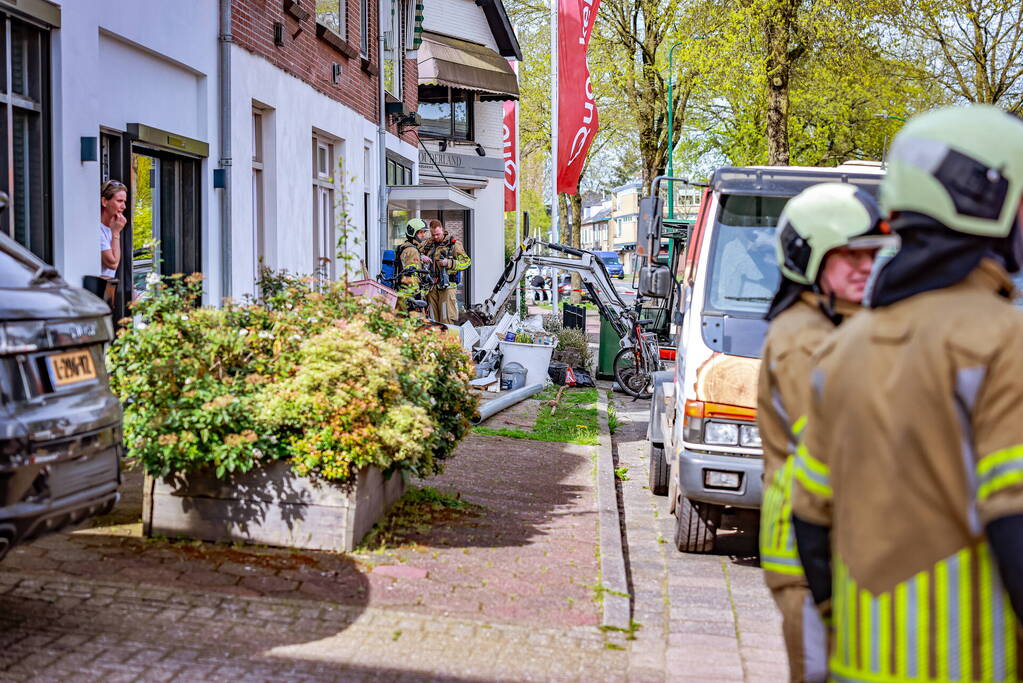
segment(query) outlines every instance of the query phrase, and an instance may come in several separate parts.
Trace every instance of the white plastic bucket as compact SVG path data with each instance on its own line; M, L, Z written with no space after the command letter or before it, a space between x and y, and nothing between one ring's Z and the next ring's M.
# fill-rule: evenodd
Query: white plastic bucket
M548 379L548 369L554 349L552 345L531 344L502 341L500 347L503 358L502 364L519 363L527 370L525 385L529 386L533 384L546 384Z

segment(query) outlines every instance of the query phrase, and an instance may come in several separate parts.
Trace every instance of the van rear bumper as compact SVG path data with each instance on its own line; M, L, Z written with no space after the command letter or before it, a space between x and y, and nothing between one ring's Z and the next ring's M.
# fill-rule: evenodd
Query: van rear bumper
M698 502L754 509L759 509L761 505L763 484L763 462L761 457L737 456L695 451L683 448L679 450L677 471L679 489L686 498ZM739 488L734 490L706 487L704 477L707 470L740 474Z

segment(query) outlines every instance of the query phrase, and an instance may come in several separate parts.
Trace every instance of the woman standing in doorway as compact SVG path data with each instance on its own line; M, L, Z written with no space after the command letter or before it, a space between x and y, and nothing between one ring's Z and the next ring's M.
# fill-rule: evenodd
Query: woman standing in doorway
M105 278L114 278L121 259L121 231L125 227L127 220L124 214L127 198L127 189L124 184L119 181L111 179L103 183L101 191L100 240L101 276Z

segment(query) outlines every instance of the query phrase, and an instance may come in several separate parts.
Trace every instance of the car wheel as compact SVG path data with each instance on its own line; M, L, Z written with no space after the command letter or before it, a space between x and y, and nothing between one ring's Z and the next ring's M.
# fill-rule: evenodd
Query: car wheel
M675 512L676 521L675 534L675 545L680 552L701 553L708 553L714 550L717 529L720 525L722 511L720 507L712 505L693 502L684 496L680 496Z
M649 450L649 485L651 492L655 495L662 496L667 494L668 486L668 466L663 445L659 445L651 443Z

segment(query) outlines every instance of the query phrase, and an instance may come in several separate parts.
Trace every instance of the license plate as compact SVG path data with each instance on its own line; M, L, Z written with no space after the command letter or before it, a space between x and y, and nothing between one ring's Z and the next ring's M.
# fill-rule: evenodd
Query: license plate
M91 352L87 349L49 355L46 360L51 380L55 389L61 387L97 378Z

